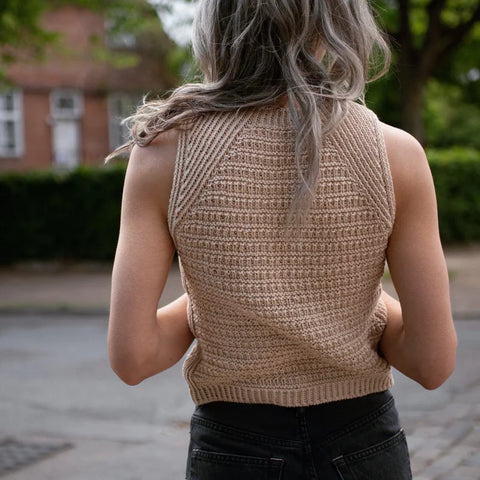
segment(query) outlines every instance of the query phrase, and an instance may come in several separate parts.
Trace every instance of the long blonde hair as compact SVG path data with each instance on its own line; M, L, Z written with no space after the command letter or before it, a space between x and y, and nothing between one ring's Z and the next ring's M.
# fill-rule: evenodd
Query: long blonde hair
M320 170L322 139L339 123L345 114L347 101L363 100L366 82L384 74L388 68L390 57L389 49L379 29L367 0L200 0L194 22L193 45L194 56L204 76L202 83L189 83L175 89L167 99L145 102L128 121L131 126L131 140L111 154L109 158L131 149L133 145L146 146L161 132L184 125L206 112L235 110L271 104L286 96L292 121L296 129L295 155L297 168L301 179L291 204L289 219L297 222L301 221L311 204ZM300 167L302 155L307 155L309 166L305 173ZM318 54L320 45L326 55L321 59Z

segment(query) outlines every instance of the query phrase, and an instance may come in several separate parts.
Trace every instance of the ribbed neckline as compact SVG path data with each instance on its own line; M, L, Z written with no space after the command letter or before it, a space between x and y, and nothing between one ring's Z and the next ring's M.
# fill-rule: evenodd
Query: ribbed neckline
M293 126L293 123L288 104L270 103L272 104L263 105L255 107L250 107L245 109L244 112L259 113L263 113L268 114L268 117L266 116L263 118L271 120L277 125L281 124L285 124ZM351 102L347 107L345 115L338 124L337 128L345 122L346 118L350 116L351 114L352 105L350 104L360 106L354 102Z
M253 116L259 116L263 122L270 123L274 125L293 126L292 120L289 109L288 105L269 104L256 107L252 107L246 111L250 112Z

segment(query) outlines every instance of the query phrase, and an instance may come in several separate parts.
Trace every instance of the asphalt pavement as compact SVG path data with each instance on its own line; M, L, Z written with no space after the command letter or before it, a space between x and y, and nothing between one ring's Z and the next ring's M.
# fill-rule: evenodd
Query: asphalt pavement
M111 265L34 265L30 264L0 271L0 477L9 480L172 480L184 478L189 419L193 409L186 385L181 375L181 362L167 371L134 387L125 386L109 368L106 345ZM479 284L480 250L479 246L466 249L449 249L447 256L452 288L452 301L459 341L456 372L444 385L435 391L427 391L396 371L393 391L407 435L416 480L480 480L480 296ZM177 267L174 263L162 301L166 304L182 293ZM387 290L393 288L386 277L384 283Z

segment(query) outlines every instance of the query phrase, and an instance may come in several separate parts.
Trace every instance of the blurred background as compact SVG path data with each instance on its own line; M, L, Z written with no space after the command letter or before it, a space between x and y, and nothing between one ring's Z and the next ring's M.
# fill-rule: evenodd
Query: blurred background
M191 24L196 3L183 0L112 0L99 2L94 0L15 1L7 0L0 7L0 214L5 226L0 233L0 264L29 260L112 260L118 231L119 207L125 163L119 162L107 169L103 165L104 156L127 140L127 127L121 123L144 98L160 97L181 83L199 78L191 54ZM478 0L374 0L372 4L392 46L393 64L388 76L368 85L366 100L383 121L409 131L426 147L437 189L442 238L445 243L478 242L480 235L478 182L480 161L480 8Z
M127 127L121 123L146 98L161 97L183 82L199 80L191 50L191 25L196 2L185 0L1 0L0 5L0 477L15 479L182 479L188 439L188 420L193 407L181 375L181 365L134 388L123 385L108 368L106 341L111 267L117 241L126 158L104 165L104 157L127 140ZM368 85L366 103L386 122L409 131L425 146L437 192L440 227L451 283L452 305L460 339L457 373L438 391L426 392L396 372L396 396L409 438L417 480L480 480L480 407L480 375L478 371L480 336L480 0L372 0L372 4L390 42L394 59L389 75ZM160 304L168 303L182 293L176 261ZM395 293L387 272L384 281L385 290Z

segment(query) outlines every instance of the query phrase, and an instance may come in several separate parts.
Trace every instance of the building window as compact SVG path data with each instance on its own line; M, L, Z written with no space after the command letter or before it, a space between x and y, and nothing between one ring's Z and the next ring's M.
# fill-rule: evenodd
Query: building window
M83 114L83 97L81 92L70 89L58 89L51 92L50 107L52 123L52 138L53 162L56 167L70 169L79 165L81 157L81 136L80 121Z
M21 90L11 90L0 94L0 157L6 158L21 157L24 153L23 111L23 103Z
M81 117L83 112L83 99L81 93L75 90L65 89L57 89L52 92L51 97L51 114L54 119L77 119Z
M122 120L134 113L141 100L141 96L122 93L114 93L109 96L108 104L109 108L109 121L110 143L111 151L128 141L129 137L128 125L122 124Z

